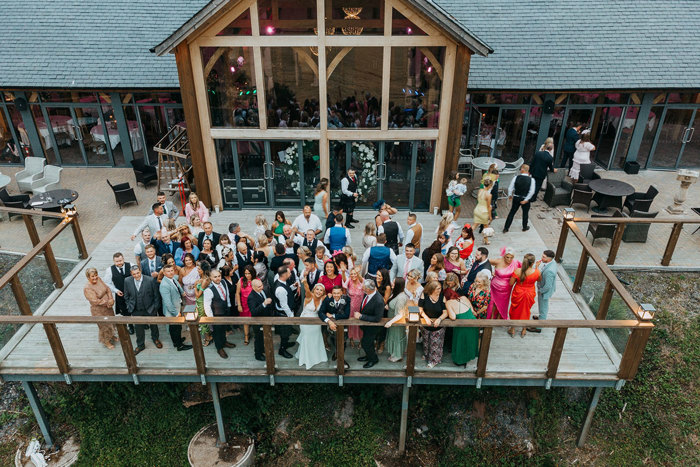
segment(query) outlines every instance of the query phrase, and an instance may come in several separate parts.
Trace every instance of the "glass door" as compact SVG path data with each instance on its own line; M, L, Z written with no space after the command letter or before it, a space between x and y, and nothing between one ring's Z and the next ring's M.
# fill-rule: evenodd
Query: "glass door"
M397 141L393 142L384 142L382 170L382 193L383 199L393 207L409 207L410 203L410 191L406 188L411 186L411 182L412 176L415 171L412 163L416 156L415 152L418 148L415 142L405 141Z
M563 154L563 149L565 142L565 138L567 130L580 124L582 125L582 129L590 128L592 123L595 107L570 107L572 106L566 108L564 115L564 123L561 131L559 135L559 141L555 141L557 156L556 160L560 160Z
M509 162L517 160L522 154L520 149L522 141L524 125L526 117L527 109L513 108L501 108L499 118L498 126L495 133L495 145L493 149L493 157Z
M686 141L680 157L679 167L691 167L695 168L700 167L700 134L695 136L695 130L700 128L700 110L696 109L693 122L686 132Z
M596 149L594 157L594 161L608 170L611 158L624 111L623 107L617 106L615 107L597 107L593 123L591 133L591 142L595 145Z
M667 108L662 118L662 123L653 152L652 160L649 163L652 168L667 168L669 169L677 167L687 144L691 142L691 154L696 151L697 143L692 144L694 130L693 123L695 119L696 109L692 108Z

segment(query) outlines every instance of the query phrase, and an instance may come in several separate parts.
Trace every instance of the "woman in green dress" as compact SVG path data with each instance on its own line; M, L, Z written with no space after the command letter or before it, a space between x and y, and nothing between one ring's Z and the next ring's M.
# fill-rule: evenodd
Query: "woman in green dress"
M203 296L204 292L210 285L210 277L209 279L210 268L208 263L203 262L198 266L199 270L200 278L195 285L196 309L199 317L206 317L203 304L204 297ZM203 346L208 346L211 342L213 338L209 325L205 324L200 324L199 329L203 342Z
M479 328L475 327L455 327L452 340L452 358L455 365L464 365L478 356L479 336ZM476 319L470 300L464 296L460 296L446 302L446 306L449 318L453 320L472 319Z
M388 305L388 313L387 317L391 319L384 325L388 328L385 346L390 355L388 360L392 362L397 362L402 359L407 345L406 328L402 326L392 327L390 326L406 316L408 296L404 293L405 285L405 280L401 277L396 277Z

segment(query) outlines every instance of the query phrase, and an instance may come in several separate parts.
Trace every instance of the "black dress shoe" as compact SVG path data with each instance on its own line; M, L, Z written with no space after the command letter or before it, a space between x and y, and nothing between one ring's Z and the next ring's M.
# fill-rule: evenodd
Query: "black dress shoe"
M374 366L379 362L376 361L367 361L363 366L363 368L368 369L368 368L372 368Z
M526 328L528 332L539 333L541 333L541 329L539 328L529 327L527 328Z
M255 359L259 361L266 361L266 358L263 356L255 356Z
M219 349L217 352L220 357L226 359L228 359L228 355L226 353L223 349Z
M368 357L366 356L361 356L363 357L359 357L358 360L359 361L368 361Z
M350 369L350 365L345 361L344 362L344 368L347 369L345 370Z
M350 223L348 223L344 226L349 229L354 229L355 227Z
M522 231L525 232L529 230L530 228L531 227L527 226L523 228Z
M184 351L192 349L192 345L182 344L178 347L177 346L177 351Z
M508 229L504 229L502 233L508 233L509 230Z
M225 347L230 348L234 348L237 346L233 343L229 343L231 342L226 341L224 345Z
M278 353L281 356L285 358L289 359L293 358L293 355L286 351L286 349L280 349Z
M285 350L294 346L295 344L296 346L296 342L289 342L283 346Z
M135 333L134 325L130 324L128 326L128 331L130 335L134 335Z
M532 319L535 320L539 320L539 316L533 316Z
M145 346L139 346L141 347L136 347L134 350L134 355L136 355L142 351L145 350Z
M153 341L153 342L156 347L156 348L160 349L164 346L163 345L160 340L156 340L158 339L154 340Z

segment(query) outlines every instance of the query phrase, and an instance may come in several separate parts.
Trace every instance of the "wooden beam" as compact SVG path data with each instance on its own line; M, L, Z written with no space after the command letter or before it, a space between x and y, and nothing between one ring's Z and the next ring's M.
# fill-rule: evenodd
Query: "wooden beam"
M414 325L411 325L408 330L407 345L406 368L406 376L414 377L415 369L416 345L418 327Z
M552 379L556 377L557 372L563 349L567 332L567 328L557 328L554 339L546 372L546 377Z
M489 353L489 352L493 328L484 328L480 343L479 352L477 363L476 377L481 378L485 376Z
M62 288L63 284L62 277L50 244L46 244L43 253L50 273L54 282L55 288ZM36 226L31 215L23 214L22 216L25 223L30 240L35 247L40 241Z
M206 362L203 349L203 345L201 340L201 336L199 330L199 326L196 324L188 324L188 326L192 343L195 360L198 375L205 375L207 370L206 367Z
M325 21L326 15L326 2L321 0L316 1L317 29L317 43L319 75L319 91L320 127L319 154L320 177L330 179L330 153L328 131L328 95L326 73L327 64L326 35Z
M332 74L340 63L345 57L353 48L351 47L343 47L338 53L331 61L328 65L326 71L326 80L329 80Z
M70 222L78 250L80 259L85 259L88 257L88 253L86 245L81 230L79 223L78 216L73 216L75 217L70 218Z
M55 324L51 323L44 324L44 329L57 365L59 372L63 374L67 374L70 372L70 368L66 354Z
M319 77L319 71L318 66L315 59L309 54L309 49L302 48L296 47L292 49L300 58L311 70L318 79Z
M612 265L614 264L622 241L622 237L626 226L626 224L618 224L616 228L615 233L612 239L607 261L607 264Z
M345 343L344 336L344 325L337 325L336 334L336 354L337 362L336 371L338 375L345 375L345 367L344 363L345 359L344 352Z
M189 47L184 41L175 48L175 56L185 119L187 123L187 134L190 146L191 158L197 194L201 201L208 207L212 208L212 199L205 159L201 124L193 72L192 58ZM204 99L203 106L207 110L206 94L199 98Z
M598 320L605 320L613 294L613 289L612 284L607 280L602 294L600 303L597 311L596 318Z
M116 327L122 349L129 374L136 374L138 371L138 367L133 347L130 336L128 332L126 324L117 324Z
M583 280L586 273L588 263L589 255L587 249L583 248L576 273L572 288L572 292L576 293L580 292Z
M264 347L265 351L266 367L266 371L268 375L273 375L275 372L275 363L274 346L273 339L272 330L270 325L264 325L263 327Z
M32 315L32 312L22 285L18 275L11 276L11 288L18 306L20 313L25 316Z
M468 48L464 46L458 46L456 52L456 58L454 68L454 82L450 98L449 121L447 128L441 128L439 132L447 138L444 168L441 178L433 178L433 196L437 196L436 200L429 205L434 206L440 206L442 210L447 208L447 198L442 196L445 179L445 173L457 169L461 139L463 118L465 107L471 54ZM440 112L445 111L441 107Z
M651 328L642 328L638 329L632 329L627 342L620 364L618 374L618 379L630 380L634 378L638 370L642 355L651 332Z
M568 235L568 222L562 222L562 225L555 255L555 261L561 263L563 256Z
M669 266L683 226L683 222L677 222L679 223L674 223L673 228L668 241L661 263L664 266Z
M432 52L431 50L426 47L420 47L418 48L425 57L427 57L430 62L434 68L440 80L443 80L443 69L442 65ZM466 100L466 80L467 78L465 74L464 78L465 84L465 91L464 100ZM458 47L458 55L459 53L459 49L463 49L467 50L467 55L469 55L469 50L465 47ZM458 63L456 71L458 74L459 65ZM455 83L462 78L461 77L456 79Z
M218 60L228 49L224 47L219 47L209 59L204 67L203 74L205 78L208 77L211 70Z

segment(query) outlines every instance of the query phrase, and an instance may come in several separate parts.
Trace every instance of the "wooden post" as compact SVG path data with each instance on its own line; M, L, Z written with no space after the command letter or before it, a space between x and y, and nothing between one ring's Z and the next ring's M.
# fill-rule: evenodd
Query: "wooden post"
M116 324L117 331L129 374L136 374L138 371L138 367L133 347L127 328L126 324Z
M596 316L596 320L605 320L606 318L609 306L610 305L614 290L610 281L606 281L606 284L604 288L598 310Z
M275 365L274 346L271 325L264 325L263 328L264 345L266 362L266 369L268 375L273 375L275 372Z
M206 362L203 349L203 345L201 340L201 336L199 330L199 326L196 324L188 324L188 326L192 343L195 360L198 374L201 375L206 375Z
M416 347L416 342L418 326L414 325L410 325L408 331L407 345L406 368L406 375L412 377L414 376L415 367Z
M591 425L595 409L596 409L599 398L602 391L602 387L595 387L593 393L589 402L588 408L586 412L586 416L577 440L577 447L583 447L589 430Z
M345 344L344 339L344 325L337 325L336 331L336 347L337 369L337 375L345 375L344 354L344 348Z
M88 256L87 248L85 244L79 224L78 218L79 217L75 216L70 219L71 225L79 253L79 259L86 259Z
M608 265L614 265L616 258L622 239L626 224L617 224L616 230L613 239L612 239L608 257L607 262Z
M40 400L32 382L24 380L22 384L41 431L46 445L53 449L54 445L53 437L51 432L48 418L44 410Z
M401 409L400 429L399 444L399 454L402 455L405 453L405 448L407 429L407 415L409 399L409 388L407 384L404 384L403 387Z
M18 276L16 275L11 278L11 288L15 297L18 307L22 315L33 315L30 307L25 293Z
M568 235L569 225L568 227L568 222L564 219L562 226L558 243L555 255L555 261L560 262L562 261L564 251Z
M43 326L59 370L64 375L69 373L70 369L67 357L61 340L55 324L53 323L45 323Z
M546 375L547 378L555 378L557 373L568 329L566 328L557 328L554 339L547 368Z
M55 288L63 288L63 282L58 266L50 244L47 244L44 248L43 252L50 273L54 282ZM35 246L41 242L34 222L32 216L25 214L22 215L26 226L28 234L33 246Z
M681 231L682 231L683 223L674 223L673 228L668 241L661 263L664 266L669 266L671 260Z
M225 432L225 428L220 404L220 400L218 388L218 384L215 382L211 382L210 387L217 425L219 435L218 440L217 446L227 443Z
M589 256L587 250L583 247L579 263L574 281L572 288L572 292L579 293L581 288L584 277L586 272Z
M481 339L478 358L477 365L476 376L479 378L483 378L485 375L487 364L493 328L487 327L483 329L483 333Z
M629 380L633 379L637 372L645 346L651 333L652 327L646 327L642 328L636 328L632 330L628 338L628 341L621 359L618 375L619 379Z

